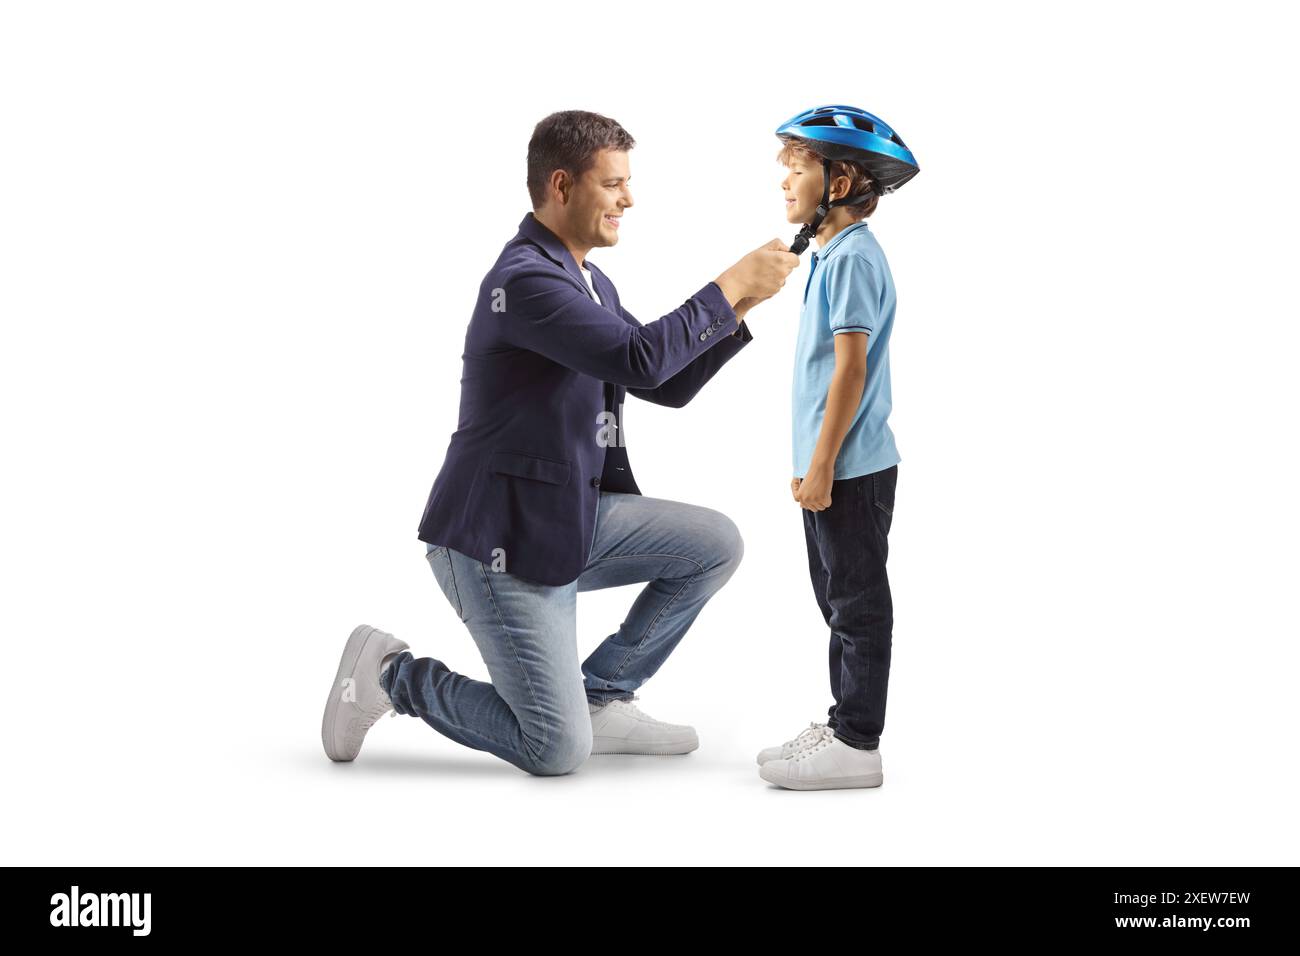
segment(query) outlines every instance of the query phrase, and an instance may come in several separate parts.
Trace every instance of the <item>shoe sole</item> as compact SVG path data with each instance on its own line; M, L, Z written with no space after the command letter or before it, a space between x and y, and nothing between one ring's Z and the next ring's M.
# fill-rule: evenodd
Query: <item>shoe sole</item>
M621 738L601 737L597 736L593 740L592 755L605 754L621 754L662 756L687 754L699 748L698 739L690 742L670 742L659 744L639 745L637 749L628 749L628 745Z
M855 788L873 788L883 785L883 772L852 777L843 777L817 781L792 780L763 765L759 772L761 778L784 788L802 791Z
M322 743L329 759L339 762L351 761L356 758L342 755L343 740L334 739L334 732L338 729L336 724L340 700L340 689L343 679L354 674L360 657L369 640L380 632L377 628L361 624L353 630L345 646L327 702L322 721Z

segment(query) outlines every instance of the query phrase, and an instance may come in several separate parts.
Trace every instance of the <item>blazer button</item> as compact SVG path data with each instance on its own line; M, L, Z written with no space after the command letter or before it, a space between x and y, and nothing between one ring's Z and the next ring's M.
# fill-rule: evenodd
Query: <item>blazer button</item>
M593 477L590 482L593 487L598 487L600 484L600 477Z
M699 336L700 341L705 341L707 337L707 333L703 332L701 332Z

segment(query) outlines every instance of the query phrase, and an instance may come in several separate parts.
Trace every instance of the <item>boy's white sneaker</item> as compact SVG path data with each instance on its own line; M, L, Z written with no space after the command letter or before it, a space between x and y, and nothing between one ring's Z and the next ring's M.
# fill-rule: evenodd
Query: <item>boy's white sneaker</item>
M697 750L699 743L696 732L692 726L667 724L650 717L629 701L615 699L602 706L589 702L593 735L592 754L626 754L667 755L684 754Z
M805 746L820 739L821 731L827 727L826 723L811 722L809 726L793 739L789 740L778 746L765 748L757 755L757 763L761 766L769 761L777 759L787 759L791 757Z
M879 750L863 750L851 747L838 739L830 729L825 728L817 741L805 746L790 758L771 760L760 766L759 773L764 780L788 789L799 790L815 790L880 787L884 781Z
M393 709L390 698L383 690L379 682L381 664L386 656L408 649L409 645L390 634L366 625L361 625L353 630L346 644L325 708L322 724L322 741L328 757L335 761L351 761L358 755L366 733L376 720Z

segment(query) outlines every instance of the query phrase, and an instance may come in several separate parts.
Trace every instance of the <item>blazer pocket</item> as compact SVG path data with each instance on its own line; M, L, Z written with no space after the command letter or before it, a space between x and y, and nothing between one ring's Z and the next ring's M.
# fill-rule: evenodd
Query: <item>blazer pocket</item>
M491 454L489 458L489 471L512 476L526 478L557 485L564 485L568 483L571 467L571 462L513 452L499 451Z

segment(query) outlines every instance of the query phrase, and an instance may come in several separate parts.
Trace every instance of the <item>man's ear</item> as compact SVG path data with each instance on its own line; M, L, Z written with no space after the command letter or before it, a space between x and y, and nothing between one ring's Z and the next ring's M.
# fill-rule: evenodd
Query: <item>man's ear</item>
M557 194L560 205L566 205L571 195L573 185L573 181L567 171L562 169L556 169L551 174L548 181L549 185Z

